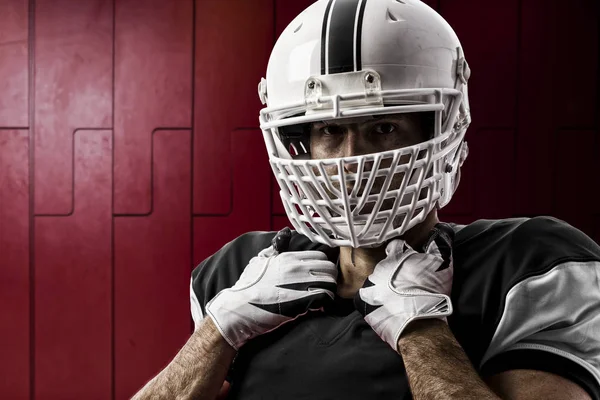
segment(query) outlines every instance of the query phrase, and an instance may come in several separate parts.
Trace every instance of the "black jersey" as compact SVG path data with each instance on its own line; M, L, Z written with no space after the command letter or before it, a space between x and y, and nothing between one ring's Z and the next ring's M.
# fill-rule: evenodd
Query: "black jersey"
M482 377L511 369L533 369L555 373L578 383L596 400L600 400L600 247L583 233L562 221L547 216L529 219L481 220L466 226L452 225L456 231L454 247L454 277L451 297L454 311L448 319L449 327ZM379 338L354 307L352 300L335 297L322 312L312 312L250 341L239 350L227 377L231 384L229 399L395 399L411 399L411 394L401 356ZM233 286L252 257L269 245L276 232L251 232L236 238L193 270L190 291L193 317L198 324L205 314L205 304L221 290ZM319 249L333 262L337 261L339 249L312 242L294 231L290 245L290 251Z

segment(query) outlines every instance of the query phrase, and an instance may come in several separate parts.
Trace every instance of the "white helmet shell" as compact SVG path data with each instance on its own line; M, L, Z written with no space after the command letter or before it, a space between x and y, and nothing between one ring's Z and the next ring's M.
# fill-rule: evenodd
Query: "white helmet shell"
M312 240L333 246L375 246L403 233L423 220L434 207L442 207L448 203L458 184L457 173L468 153L463 138L470 121L467 87L470 71L457 36L447 22L430 7L418 0L320 0L311 5L293 20L282 33L272 51L265 78L259 83L259 95L266 107L260 112L260 122L274 173L281 188L280 194L287 214L295 229ZM286 140L281 133L285 127L350 117L427 111L435 113L435 132L431 139L417 145L383 152L336 159L312 160L307 144L301 140ZM393 177L401 174L405 177L399 187L390 186ZM356 164L358 173L347 173L347 164ZM385 185L373 185L374 181L385 177ZM337 174L325 173L333 167L337 165ZM353 185L353 190L339 190Z

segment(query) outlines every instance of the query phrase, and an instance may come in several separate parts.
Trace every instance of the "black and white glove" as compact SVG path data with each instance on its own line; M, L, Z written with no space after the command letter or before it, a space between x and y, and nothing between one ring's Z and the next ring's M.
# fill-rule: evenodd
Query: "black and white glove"
M454 231L448 225L439 223L431 232L423 253L414 251L404 240L396 239L389 242L386 247L386 258L377 264L374 270L354 298L355 306L375 332L396 351L401 333L410 322L417 319L436 318L446 321L446 317L452 314L452 306L450 298L453 277L452 246Z
M326 301L333 299L336 291L337 273L337 266L326 258L325 252L317 251L281 252L276 250L280 234L270 247L263 250L249 262L235 285L218 293L206 306L207 312L226 341L237 350L252 338L266 333L311 311L322 310Z

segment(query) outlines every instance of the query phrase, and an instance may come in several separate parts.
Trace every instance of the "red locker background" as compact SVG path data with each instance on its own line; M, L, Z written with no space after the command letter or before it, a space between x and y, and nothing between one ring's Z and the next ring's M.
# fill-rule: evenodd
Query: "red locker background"
M257 118L260 107L256 87L265 70L271 46L281 30L310 0L0 0L0 399L127 399L170 361L192 332L188 293L191 268L228 241L245 231L277 229L288 223L273 186ZM600 165L598 50L599 28L597 0L550 1L546 0L429 0L431 4L456 28L473 71L470 89L473 123L467 135L472 152L464 167L464 177L453 203L442 212L446 220L469 222L476 219L550 214L564 219L600 241L600 212L598 208Z

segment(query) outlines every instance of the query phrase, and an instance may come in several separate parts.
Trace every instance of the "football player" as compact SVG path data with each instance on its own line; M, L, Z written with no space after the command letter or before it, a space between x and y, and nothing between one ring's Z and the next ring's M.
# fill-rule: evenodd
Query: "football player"
M467 87L471 72L456 34L442 17L419 0L319 0L299 15L282 33L272 51L266 76L259 84L259 95L266 107L260 112L260 124L285 210L294 229L277 232L251 232L231 241L192 272L190 295L196 330L174 360L136 395L136 399L310 399L600 399L600 247L577 229L550 217L480 220L466 226L439 222L437 210L448 204L460 181L460 168L468 155L465 133L471 121Z

